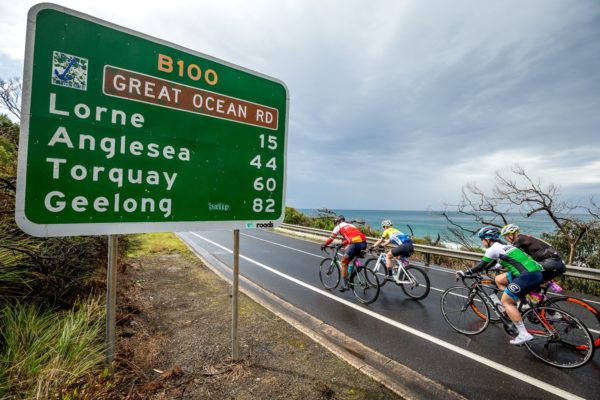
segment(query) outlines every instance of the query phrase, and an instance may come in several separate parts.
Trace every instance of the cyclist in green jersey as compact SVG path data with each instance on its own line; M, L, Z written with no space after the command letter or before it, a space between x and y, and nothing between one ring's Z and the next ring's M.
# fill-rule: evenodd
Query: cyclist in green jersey
M532 335L527 332L516 305L517 301L521 300L532 290L538 287L543 282L542 266L520 249L501 242L499 229L495 227L484 227L479 231L478 235L486 249L484 256L474 267L466 271L458 271L457 276L476 273L482 270L487 270L498 262L509 271L496 277L496 283L500 289L504 291L501 300L502 305L509 317L514 323L520 334L509 342L512 344L519 345L532 339Z

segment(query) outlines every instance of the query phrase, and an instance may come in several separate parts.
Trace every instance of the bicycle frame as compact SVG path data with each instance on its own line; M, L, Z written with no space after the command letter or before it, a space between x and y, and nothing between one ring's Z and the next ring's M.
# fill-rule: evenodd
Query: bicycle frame
M392 262L395 264L392 266L394 282L398 284L413 284L417 282L414 279L410 274L406 272L405 266L403 261L406 261L407 264L409 260L405 257L401 257L399 261L397 258L393 257ZM383 251L378 255L375 267L373 270L376 273L381 269L386 272L387 268L387 263L386 252ZM400 279L401 273L403 278L405 277L408 279Z
M466 278L461 281L466 287L470 289L470 294L469 303L473 308L474 304L473 299L478 293L489 309L495 312L504 325L504 330L511 334L515 332L515 328L512 321L505 313L499 309L497 304L493 301L488 293L484 289L489 289L496 293L501 291L497 286L485 283L483 283L484 279L479 276L471 276L467 278L473 279L473 281L469 286L465 282ZM484 316L476 310L474 309L475 312L483 318Z
M361 262L359 258L364 256L361 251L352 261L348 266L347 283L349 287L358 301L364 304L369 304L375 301L379 295L380 290L380 286L375 273ZM339 244L329 247L335 249L333 256L327 251L328 246L322 249L329 257L324 258L321 262L319 272L319 276L323 285L326 289L333 290L339 285L342 270L340 265L339 254L340 250L343 246Z
M341 254L340 256L340 251L343 246L341 244L337 244L339 245L331 246L331 248L334 248L334 253L333 251L332 258L334 258L339 264L339 262L343 256ZM355 256L351 263L348 264L348 267L353 266L352 271L356 267L361 267L362 265L358 255L356 256ZM324 252L329 255L331 254L327 251L327 248L325 248ZM341 269L341 263L339 266L340 266Z

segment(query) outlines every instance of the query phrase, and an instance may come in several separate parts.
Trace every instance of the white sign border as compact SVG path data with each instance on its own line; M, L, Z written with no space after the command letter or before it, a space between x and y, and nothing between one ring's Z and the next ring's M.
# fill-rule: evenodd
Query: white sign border
M288 143L289 91L287 86L283 81L181 46L109 22L65 7L50 3L41 3L32 7L28 12L23 80L21 116L21 126L19 140L15 218L17 224L24 232L33 236L44 237L123 234L161 232L173 232L201 230L223 230L246 229L279 225L284 221L287 177L287 147ZM25 203L27 160L29 135L29 120L31 116L31 100L34 47L37 15L40 11L50 9L70 15L153 42L173 48L177 50L221 64L282 85L286 94L286 104L284 128L285 147L284 152L284 165L281 213L278 218L270 220L190 221L166 222L88 223L38 224L30 221L25 214Z

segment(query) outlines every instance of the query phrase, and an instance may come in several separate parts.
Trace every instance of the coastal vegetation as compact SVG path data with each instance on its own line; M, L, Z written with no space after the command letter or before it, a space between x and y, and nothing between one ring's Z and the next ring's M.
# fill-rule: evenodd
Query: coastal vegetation
M0 399L95 398L88 395L92 391L97 394L109 384L104 373L104 311L103 300L107 246L105 237L36 238L25 234L16 226L14 216L19 125L0 114ZM126 236L120 240L120 250L126 251L129 241Z
M467 234L474 235L476 231L456 222L449 211L453 211L474 221L480 226L495 226L500 228L511 223L510 214L516 212L527 218L537 215L545 215L552 221L555 230L546 234L545 239L550 241L561 253L567 264L584 266L591 268L600 268L598 262L600 250L600 207L592 197L585 203L575 203L562 199L559 187L553 184L544 184L530 176L521 166L515 165L509 174L496 173L494 186L489 193L481 189L476 184L468 183L462 187L462 197L458 204L446 206L446 211L442 214L452 226L452 231L459 242Z

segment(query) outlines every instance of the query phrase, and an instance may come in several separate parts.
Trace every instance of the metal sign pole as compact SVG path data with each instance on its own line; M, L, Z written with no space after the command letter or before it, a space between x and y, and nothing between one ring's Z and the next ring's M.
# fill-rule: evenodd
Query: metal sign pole
M233 361L239 360L238 326L238 305L239 283L239 230L235 228L233 237L234 241L233 246L233 272L232 295L232 357Z
M105 350L105 365L108 369L111 377L114 377L113 362L115 357L116 335L116 294L117 276L116 269L118 253L118 239L116 235L108 235L108 254L107 277L106 310L106 327Z

